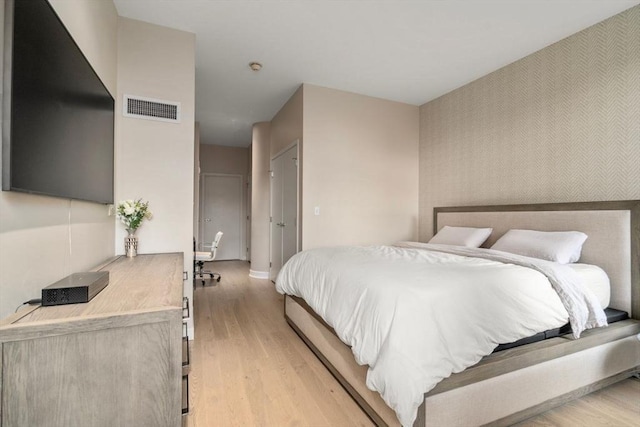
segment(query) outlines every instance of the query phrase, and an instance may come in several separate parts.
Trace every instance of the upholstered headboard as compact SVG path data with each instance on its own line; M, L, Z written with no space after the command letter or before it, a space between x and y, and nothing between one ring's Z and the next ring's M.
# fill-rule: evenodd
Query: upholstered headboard
M627 311L633 318L640 319L640 200L630 201L566 203L558 204L507 205L458 207L440 207L434 209L434 233L444 226L492 227L494 231L484 246L489 247L508 230L514 228L548 231L581 231L589 236L584 245L580 262L597 265L606 271L611 281L611 307Z

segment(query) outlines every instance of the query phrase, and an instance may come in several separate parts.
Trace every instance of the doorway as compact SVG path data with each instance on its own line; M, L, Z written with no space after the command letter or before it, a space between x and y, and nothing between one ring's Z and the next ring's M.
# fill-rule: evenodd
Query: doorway
M245 260L244 243L243 198L243 180L242 175L221 174L201 174L201 201L199 250L204 251L210 250L206 245L211 245L218 231L222 231L224 234L216 255L216 260Z
M271 222L270 226L271 232L270 279L274 281L281 268L291 256L298 252L299 230L298 212L299 148L297 140L283 152L274 157L271 161Z

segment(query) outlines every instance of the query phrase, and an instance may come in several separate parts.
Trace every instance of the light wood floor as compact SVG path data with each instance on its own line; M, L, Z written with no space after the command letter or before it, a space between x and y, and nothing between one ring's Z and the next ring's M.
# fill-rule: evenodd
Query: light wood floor
M198 281L194 297L194 307L196 338L191 345L192 366L190 380L191 412L186 421L189 427L238 426L373 426L370 420L283 319L283 300L270 281L248 278L249 263L237 261L211 262L206 267L222 274L221 283L209 282L203 288ZM518 424L524 426L572 427L577 426L640 426L640 380L629 379Z

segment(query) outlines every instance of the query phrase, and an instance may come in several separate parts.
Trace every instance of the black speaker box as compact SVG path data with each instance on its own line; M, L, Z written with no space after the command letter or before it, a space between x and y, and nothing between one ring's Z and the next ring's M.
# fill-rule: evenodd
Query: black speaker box
M42 289L42 306L49 306L80 303L85 303L89 301L109 284L109 271L103 271L101 272L88 272L76 273L66 277L57 282Z

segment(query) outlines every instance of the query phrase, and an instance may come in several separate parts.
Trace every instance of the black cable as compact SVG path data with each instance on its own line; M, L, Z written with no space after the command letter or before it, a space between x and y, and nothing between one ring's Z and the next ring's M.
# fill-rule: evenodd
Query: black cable
M27 305L32 305L41 304L42 300L43 299L38 298L36 299L32 299L25 302L24 302L17 307L14 313L18 311L22 306Z

